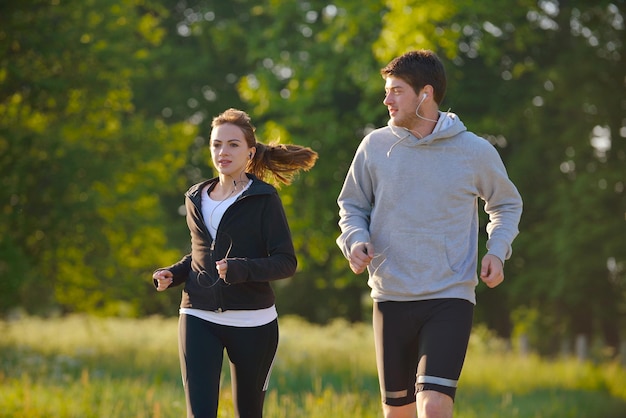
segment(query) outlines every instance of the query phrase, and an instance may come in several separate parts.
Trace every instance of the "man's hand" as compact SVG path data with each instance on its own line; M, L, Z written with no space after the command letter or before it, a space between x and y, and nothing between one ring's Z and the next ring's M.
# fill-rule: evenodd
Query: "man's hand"
M490 288L494 288L504 281L504 277L503 264L501 260L497 257L491 254L487 254L482 258L480 277L483 282Z
M363 272L367 267L370 263L373 258L374 252L374 246L370 243L362 243L360 242L353 245L351 249L349 260L349 264L351 269L355 274L359 274Z

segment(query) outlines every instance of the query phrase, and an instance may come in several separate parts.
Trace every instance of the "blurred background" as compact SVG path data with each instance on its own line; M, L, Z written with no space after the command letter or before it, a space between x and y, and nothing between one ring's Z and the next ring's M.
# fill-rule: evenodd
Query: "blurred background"
M243 0L2 0L0 8L0 313L5 318L18 315L54 316L75 313L122 317L176 316L181 288L158 294L151 283L152 270L178 261L189 249L189 237L182 210L184 192L196 181L214 176L208 146L211 118L231 106L250 112L261 142L296 143L312 147L321 155L315 168L279 191L288 213L299 261L296 277L274 283L280 315L294 314L321 325L339 318L355 323L369 321L371 304L365 275L353 276L334 241L339 232L336 199L356 147L368 131L387 123L383 82L378 70L396 56L412 49L433 48L445 62L449 89L441 108L459 114L469 129L489 140L498 150L524 200L524 211L512 258L506 265L506 283L493 290L479 284L476 321L509 341L520 341L544 355L579 349L592 356L611 357L626 352L626 85L625 0L513 0L360 0L317 1ZM486 218L482 212L481 249L486 239Z

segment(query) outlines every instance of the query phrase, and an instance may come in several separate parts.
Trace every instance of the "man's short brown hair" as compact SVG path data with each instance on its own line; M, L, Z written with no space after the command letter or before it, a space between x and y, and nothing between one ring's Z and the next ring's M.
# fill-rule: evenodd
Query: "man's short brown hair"
M442 102L446 92L446 77L445 70L441 61L437 55L432 51L428 50L414 50L406 53L393 59L389 64L380 70L382 77L386 78L390 76L400 78L411 86L414 90L416 94L426 85L432 85L434 92L434 100L439 104Z

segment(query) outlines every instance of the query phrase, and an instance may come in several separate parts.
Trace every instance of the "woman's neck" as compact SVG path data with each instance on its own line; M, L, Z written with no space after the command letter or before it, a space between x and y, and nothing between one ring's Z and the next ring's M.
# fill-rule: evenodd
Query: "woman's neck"
M228 175L224 176L220 175L219 181L214 188L211 193L211 197L217 200L222 200L227 198L241 191L247 183L248 179L244 172L239 175L235 177Z

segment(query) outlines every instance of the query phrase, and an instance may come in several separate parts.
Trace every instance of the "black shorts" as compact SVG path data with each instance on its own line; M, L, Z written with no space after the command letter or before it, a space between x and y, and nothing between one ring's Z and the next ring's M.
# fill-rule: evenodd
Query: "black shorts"
M402 406L415 402L417 393L421 391L432 390L446 394L454 399L458 382L465 357L472 326L474 305L469 301L461 299L435 299L433 300L402 302L382 302L374 303L373 322L378 374L383 403L392 406Z

